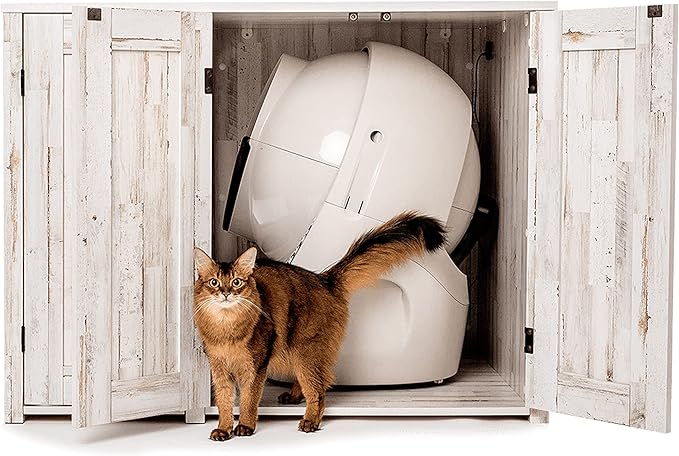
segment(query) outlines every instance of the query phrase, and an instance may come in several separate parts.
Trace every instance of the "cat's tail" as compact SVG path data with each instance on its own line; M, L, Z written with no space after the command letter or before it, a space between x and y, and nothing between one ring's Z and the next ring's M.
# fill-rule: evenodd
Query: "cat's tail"
M431 217L420 215L414 212L405 212L393 218L382 225L372 229L357 239L351 246L346 254L333 266L322 274L328 283L337 288L347 296L358 290L373 285L379 278L415 255L434 251L442 247L446 241L445 228L439 221Z

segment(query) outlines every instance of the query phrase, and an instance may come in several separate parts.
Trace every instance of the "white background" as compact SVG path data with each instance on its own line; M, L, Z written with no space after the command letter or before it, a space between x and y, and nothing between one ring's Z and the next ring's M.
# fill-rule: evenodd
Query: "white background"
M660 434L551 413L549 425L531 425L524 419L495 418L479 419L462 418L370 419L327 418L321 431L307 435L296 431L296 419L261 419L255 436L222 443L211 442L206 438L217 422L213 417L205 425L186 425L178 418L108 425L86 430L72 430L67 419L30 418L24 425L0 425L0 455L41 453L58 454L105 452L181 454L212 451L234 454L268 454L272 455L317 453L330 454L407 454L411 455L446 454L467 455L500 454L554 454L651 455L679 454L679 428L672 434ZM639 1L619 0L586 1L582 0L561 0L558 7L566 9L637 5ZM675 349L673 389L676 393L672 405L674 422L679 424L678 354ZM675 267L674 283L679 287L679 267ZM679 327L679 309L674 316L674 328ZM168 0L163 3L173 3L179 0ZM141 0L153 4L154 0ZM0 324L0 334L5 330ZM26 271L29 280L31 271Z

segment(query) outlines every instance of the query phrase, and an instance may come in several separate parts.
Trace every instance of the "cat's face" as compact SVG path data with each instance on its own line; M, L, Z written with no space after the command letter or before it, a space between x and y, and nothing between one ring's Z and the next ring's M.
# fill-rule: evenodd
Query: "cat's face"
M244 252L236 261L222 268L200 249L194 249L194 259L198 275L194 288L194 315L198 321L202 318L235 318L240 315L257 314L256 284L252 274L254 268L257 251L254 247Z

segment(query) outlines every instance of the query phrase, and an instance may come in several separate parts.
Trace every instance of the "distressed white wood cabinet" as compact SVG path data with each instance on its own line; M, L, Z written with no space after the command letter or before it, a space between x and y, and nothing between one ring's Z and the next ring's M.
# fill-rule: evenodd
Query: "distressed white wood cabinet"
M267 4L210 4L158 9L57 5L3 6L5 229L5 421L18 423L31 414L72 414L76 428L180 411L188 422L202 422L212 408L208 365L192 322L192 247L197 244L223 262L234 258L246 243L221 230L221 215L239 141L246 131L264 83L282 52L311 60L332 53L357 50L369 39L398 44L426 56L451 75L476 104L483 174L481 190L497 199L501 215L496 234L484 240L461 266L469 277L471 302L463 364L458 375L440 385L379 390L329 392L326 415L518 415L544 422L550 410L657 431L669 431L669 409L674 203L676 39L676 5L559 12L552 2L495 2L418 4L393 2L388 22L375 5L279 5L274 13ZM302 407L277 405L275 398L281 386L270 385L264 395L261 414L302 415ZM487 41L494 42L495 58L478 60L478 79L475 64Z

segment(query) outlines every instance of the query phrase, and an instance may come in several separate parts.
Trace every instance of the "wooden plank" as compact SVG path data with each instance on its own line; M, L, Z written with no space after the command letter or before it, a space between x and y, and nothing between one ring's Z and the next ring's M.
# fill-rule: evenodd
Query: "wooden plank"
M64 86L64 120L64 174L63 178L64 194L64 220L68 222L64 224L64 297L63 302L64 308L63 317L64 357L63 361L65 372L73 366L76 348L74 335L72 330L74 310L73 303L73 256L77 234L73 223L69 222L75 220L75 199L67 196L75 193L75 178L77 174L74 164L72 149L72 136L73 126L71 105L73 107L72 88L72 75L73 57L69 50L68 54L64 53L63 61L64 81L68 81Z
M75 428L110 422L111 416L111 287L111 141L111 9L101 8L101 21L88 21L86 7L73 7L73 51L79 70L75 76L72 111L75 131L80 132L73 139L74 166L81 171L75 184L76 216L75 221L78 238L75 249L73 270L74 275L75 331L78 336L78 358L75 364L75 390L73 421Z
M422 55L424 54L425 44L425 27L420 24L415 24L407 22L402 24L401 43L402 46L407 49Z
M595 380L584 376L560 373L558 377L559 412L577 416L582 416L598 420L627 425L629 421L629 410L630 388L629 384L620 384L607 381Z
M529 169L529 181L534 179L534 213L528 213L528 223L533 236L528 239L533 257L527 260L532 263L531 280L528 284L530 300L528 308L532 315L527 318L527 323L535 328L534 347L541 347L531 356L526 356L526 370L527 382L526 401L530 407L545 410L556 410L556 376L558 364L558 332L560 241L560 224L553 222L561 219L563 199L560 183L562 179L561 147L562 113L562 86L561 39L553 30L561 30L561 12L531 13L530 66L538 68L539 95L531 95L532 100L531 106L534 111L532 128L534 133L529 144L529 149L534 167Z
M447 73L449 69L449 62L450 56L449 52L450 42L450 28L446 27L439 23L429 23L426 25L425 46L425 52L424 56L429 60L436 64L440 68Z
M449 74L462 89L470 100L472 99L472 89L473 85L475 52L473 39L474 33L473 27L461 27L451 27L451 35L449 41ZM515 26L519 29L509 29L513 37L520 36L522 24L516 24L511 27ZM519 58L520 54L515 57Z
M675 114L673 92L676 82L676 5L663 5L663 17L648 19L645 6L637 8L637 30L635 62L635 132L635 186L640 186L634 197L632 285L633 308L630 326L631 344L631 394L630 425L637 427L666 432L670 430L671 321L673 256L674 207Z
M117 380L112 382L112 422L125 421L159 415L157 414L176 412L181 410L182 405L179 373L150 376L146 376L130 380Z
M458 373L452 380L440 385L420 385L412 387L404 386L399 388L375 389L336 388L329 391L326 397L326 411L335 416L437 416L528 415L529 411L524 405L523 399L485 362L470 364L469 360L463 360ZM266 385L259 411L260 415L287 416L303 413L304 406L282 406L277 403L277 396L287 388L279 385ZM234 407L234 413L238 414L238 408ZM206 412L214 413L213 407Z
M125 38L145 40L179 40L181 36L181 13L176 11L146 10L113 8L112 12L111 25L111 37L114 39Z
M329 48L331 54L342 52L356 51L358 47L363 45L356 43L356 38L358 35L358 22L352 23L331 23L329 26Z
M143 331L143 375L162 374L165 368L167 292L167 258L169 235L168 217L167 168L168 127L167 122L168 95L167 86L167 53L153 52L144 52L144 69L142 73L143 103L140 107L142 111L143 125L143 195L144 206L143 229L145 234L143 248L143 294L144 298L143 311L144 320Z
M144 293L144 171L144 153L145 149L144 132L139 130L146 125L142 107L143 99L145 56L144 52L112 52L111 108L112 125L111 140L112 162L112 232L113 240L112 261L110 273L112 284L112 358L111 363L112 379L130 379L143 375Z
M622 8L593 9L583 10L567 10L563 12L562 33L562 43L564 51L583 50L625 49L634 48L636 39L635 33L636 11L634 7Z
M222 224L225 205L238 147L235 128L237 120L234 112L238 102L237 84L238 74L236 59L236 50L240 29L232 28L216 28L214 35L214 65L213 120L213 194L213 254L216 261L232 261L236 256L236 236L222 229Z
M589 236L589 282L592 292L592 302L589 326L591 337L589 374L592 378L612 381L614 376L613 356L614 350L625 351L628 346L628 342L617 337L618 329L616 294L616 273L615 269L616 257L616 183L617 166L616 162L617 138L617 97L611 96L610 90L618 87L618 70L617 51L595 51L593 60L592 91L594 96L592 104L591 161L591 198Z
M330 28L328 23L320 22L322 23L315 23L310 26L310 40L308 54L309 60L314 60L320 57L330 54L331 45L330 38Z
M169 231L166 268L167 300L167 314L165 341L166 351L164 372L177 372L179 368L179 346L180 328L182 324L180 318L180 272L181 252L179 248L180 243L181 211L181 182L182 178L180 166L181 146L181 97L177 95L181 93L180 81L181 75L181 55L176 53L167 53L167 73L168 77L167 88L168 97L167 116L167 135L168 139L167 160L167 215Z
M21 347L21 329L23 325L24 285L23 270L24 264L23 239L24 221L23 206L24 202L23 185L24 148L23 143L23 101L21 95L20 73L22 68L23 50L22 13L3 13L3 62L4 136L3 169L4 173L4 200L5 222L4 233L4 282L5 292L4 313L5 329L4 333L5 349L5 396L4 419L5 423L22 423L24 419L23 405L24 395L24 359Z
M117 38L112 41L111 46L113 51L130 50L169 52L179 52L181 49L181 44L179 40L158 40L144 39L122 38Z
M196 74L197 98L195 126L196 144L195 193L194 204L196 216L195 237L195 245L207 252L212 252L212 234L213 220L211 215L212 203L212 96L204 93L204 68L212 66L213 19L211 14L196 14L197 33L196 42L197 47Z
M25 296L24 314L27 333L25 361L25 404L62 405L63 331L63 14L51 15L25 15L24 20L24 68L25 72L24 123L30 127L24 130L24 185L32 189L24 199L25 221L25 268L31 271L31 284L24 284Z
M182 13L182 56L181 69L182 73L181 158L182 185L181 192L181 208L182 220L180 246L180 285L181 289L180 320L184 322L192 321L193 313L193 284L194 280L193 249L194 245L209 246L209 241L201 236L210 236L211 231L196 231L196 217L209 217L210 204L205 213L197 213L195 208L196 170L212 170L208 167L196 163L198 148L212 137L204 122L211 123L211 111L204 107L207 100L199 100L207 96L202 92L203 69L202 64L212 57L212 15L208 13L202 14ZM186 418L187 422L205 422L204 407L210 403L209 368L202 346L202 341L194 325L182 324L181 329L181 386L183 408L187 410ZM209 179L201 174L198 178Z

